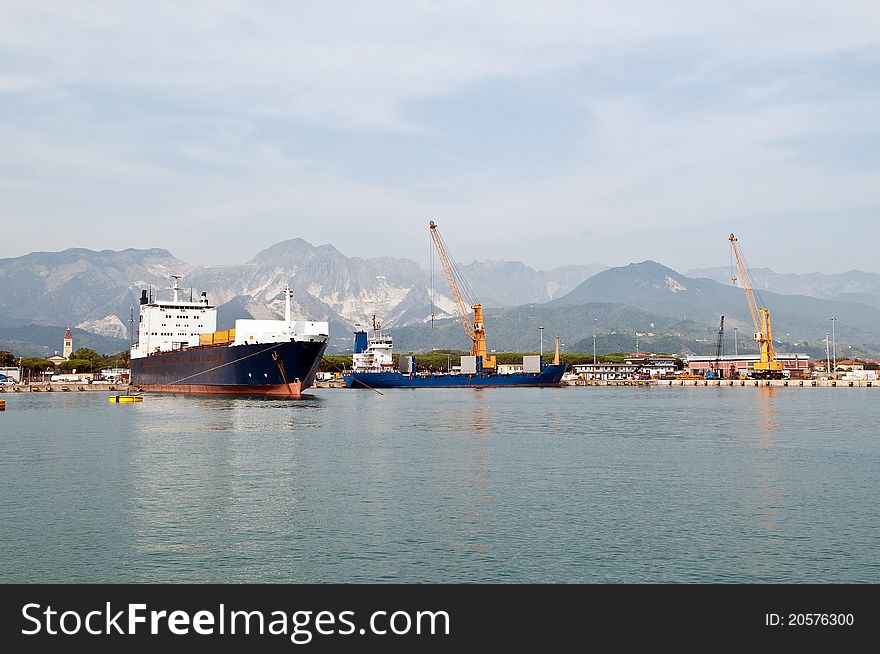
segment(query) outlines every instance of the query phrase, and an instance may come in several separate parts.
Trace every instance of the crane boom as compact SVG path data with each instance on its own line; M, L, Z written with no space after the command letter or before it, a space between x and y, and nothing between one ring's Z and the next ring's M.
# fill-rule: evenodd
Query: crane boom
M467 336L473 342L472 355L482 357L484 368L494 369L496 365L496 357L487 355L486 340L483 319L482 305L472 301L470 309L473 310L473 322L471 322L469 309L459 283L460 273L448 253L434 221L429 221L430 234L445 274L455 305L455 310Z
M450 289L455 306L457 315L463 327L465 332L471 340L474 340L474 328L470 321L468 309L458 283L454 266L450 260L434 221L429 222L430 233L436 249Z
M753 284L735 234L731 233L729 238L734 256L736 260L739 271L739 279L745 292L750 312L753 320L755 333L762 331L762 321L761 312L753 288ZM732 276L732 281L736 284L737 278Z
M732 232L729 236L733 255L736 260L739 272L739 279L744 289L755 329L754 340L760 345L760 361L753 366L756 376L782 378L784 368L781 362L777 361L772 339L772 333L769 308L761 306L757 299L751 277L737 239ZM732 275L732 281L736 284L737 278Z

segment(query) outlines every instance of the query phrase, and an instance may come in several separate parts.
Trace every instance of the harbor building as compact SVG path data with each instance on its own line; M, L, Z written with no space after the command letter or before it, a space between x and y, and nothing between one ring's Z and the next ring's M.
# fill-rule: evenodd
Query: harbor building
M579 379L591 381L612 381L642 379L660 378L673 375L676 370L674 357L662 357L647 355L626 357L623 363L596 363L576 364L572 365L571 372Z
M120 368L112 368L102 369L100 372L101 379L106 381L121 382L127 382L130 378L130 369L126 368Z
M12 381L18 383L20 380L20 369L16 367L0 367L0 381Z
M745 377L754 370L754 365L760 361L760 353L739 355L723 355L717 359L718 365L725 378ZM776 359L783 364L784 371L792 378L800 378L809 376L810 370L810 359L809 355L798 353L792 354L776 354ZM688 371L694 375L704 376L716 367L716 358L711 355L696 355L687 357L686 364Z

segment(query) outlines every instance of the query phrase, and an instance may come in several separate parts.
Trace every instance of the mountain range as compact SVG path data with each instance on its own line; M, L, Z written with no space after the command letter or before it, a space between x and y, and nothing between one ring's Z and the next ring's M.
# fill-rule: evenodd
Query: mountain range
M784 294L804 295L817 298L869 304L880 307L880 274L853 270L845 273L829 274L815 272L806 274L778 273L768 268L751 269L752 280L756 290ZM709 278L727 285L732 284L732 274L729 266L688 270L685 274L690 277L702 277Z
M592 335L596 334L597 352L645 350L683 354L710 354L714 352L721 315L725 315L727 351L757 352L752 336L754 329L743 290L705 278L689 278L652 260L598 272L564 296L541 305L531 305L486 311L485 321L490 347L500 350L537 351L539 347L539 327L545 326L545 337L558 333L566 351L592 352ZM836 316L836 338L841 352L848 352L851 344L854 354L876 356L880 351L880 308L865 304L763 292L761 297L769 308L778 350L803 352L817 357L824 356L823 338L830 327L830 316ZM466 348L468 344L455 320L436 321L432 329L426 324L404 326L393 331L396 347L402 351L436 348ZM545 338L545 351L553 344Z
M706 278L687 277L656 262L647 261L611 269L598 274L585 281L565 296L549 302L553 306L612 301L682 319L690 319L708 325L718 325L721 315L725 315L728 328L736 327L745 334L754 330L743 289ZM880 308L859 302L828 300L800 295L789 295L764 291L760 299L770 309L775 338L785 342L802 341L820 341L831 327L830 317L837 316L836 336L853 344L880 344Z
M369 323L375 313L395 338L397 351L421 351L433 348L465 349L469 346L457 320L451 318L454 307L441 270L432 275L412 260L391 257L363 258L345 256L331 245L314 246L299 238L270 246L245 263L228 266L192 266L163 249L108 251L73 249L60 252L39 252L0 261L0 347L24 354L48 354L58 349L65 325L75 326L76 346L89 342L98 351L111 352L127 348L129 312L143 288L165 298L171 274L184 274L183 286L208 293L209 300L219 305L219 330L232 326L237 318L279 318L283 313L282 287L289 282L294 294L294 316L330 322L331 351L350 351L352 329ZM737 328L741 351L753 348L751 320L743 291L723 281L721 267L683 275L652 260L613 268L590 264L538 271L520 262L483 261L459 267L485 308L490 348L519 351L538 351L540 327L545 327L545 351L552 346L552 335L558 333L567 351L591 351L594 333L599 352L642 349L680 353L707 353L713 349L720 316L725 314L728 336ZM819 353L832 315L837 317L837 342L863 354L880 354L880 298L875 297L880 276L856 271L835 275L789 276L758 269L752 275L761 281L761 298L772 311L774 334L783 349ZM808 291L815 296L777 292L772 289Z
M207 292L210 301L218 305L218 329L232 327L236 318L277 318L283 316L283 287L289 283L293 291L293 317L329 321L333 348L347 348L354 325L369 324L374 313L390 328L429 320L433 311L437 317L450 316L454 308L441 270L435 271L436 288L431 292L431 274L412 260L391 257L363 258L347 257L331 245L315 246L301 239L290 239L263 250L246 263L227 266L194 266L181 261L165 249L98 251L79 248L56 252L36 252L20 257L0 260L0 347L7 341L29 354L49 354L60 347L61 336L48 342L40 330L30 343L7 335L7 329L30 324L63 328L69 325L112 340L104 342L104 348L127 346L129 317L142 289L149 289L154 296L167 297L170 274L182 274L184 287ZM487 261L461 266L476 294L488 304L508 306L533 302L542 303L566 293L603 266L596 265L568 266L550 271L538 271L519 262Z

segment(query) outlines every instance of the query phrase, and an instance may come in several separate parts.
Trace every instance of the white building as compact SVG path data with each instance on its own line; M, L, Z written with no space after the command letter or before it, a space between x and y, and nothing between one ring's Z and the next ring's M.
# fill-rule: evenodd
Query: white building
M126 368L110 368L100 370L100 375L104 380L111 381L118 381L123 379L130 378L130 369Z
M573 364L571 372L579 379L587 380L606 381L659 378L675 374L675 357L635 356L625 358L624 363L603 363Z
M20 380L20 369L16 367L0 367L0 380L9 380L17 382L21 381Z

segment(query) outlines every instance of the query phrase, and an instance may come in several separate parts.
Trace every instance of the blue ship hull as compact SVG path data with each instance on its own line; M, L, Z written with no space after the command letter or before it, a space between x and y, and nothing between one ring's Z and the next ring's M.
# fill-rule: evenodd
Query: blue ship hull
M247 395L273 397L298 397L303 390L312 384L327 343L291 341L271 344L202 347L154 354L146 357L130 359L132 383L145 391L199 394Z
M549 387L560 386L562 377L565 370L565 364L546 365L541 373L517 373L501 375L496 373L462 374L452 374L404 375L397 371L385 372L351 372L343 375L348 388L478 388L491 387Z

